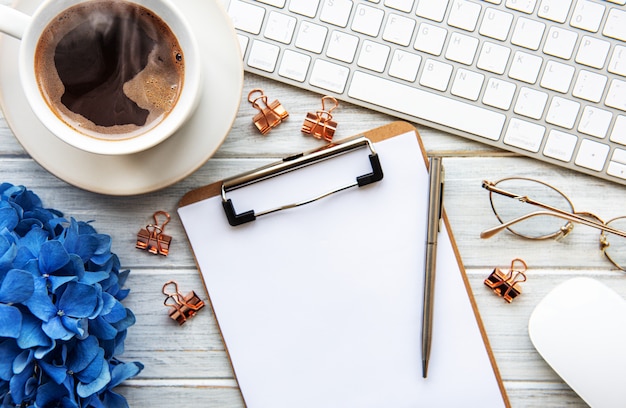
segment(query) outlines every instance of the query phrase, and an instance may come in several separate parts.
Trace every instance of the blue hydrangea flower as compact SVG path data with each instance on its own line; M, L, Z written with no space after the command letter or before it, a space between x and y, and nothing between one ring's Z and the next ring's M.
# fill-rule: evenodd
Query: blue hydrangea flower
M125 380L138 374L144 367L140 362L124 363L115 356L123 353L123 344L129 327L135 323L135 316L120 303L130 292L123 287L130 271L120 271L119 259L111 250L111 236L97 233L90 223L63 219L63 214L57 210L44 208L39 197L24 187L2 182L0 186L0 407L108 407L121 408L129 407L124 397L114 392L114 388Z

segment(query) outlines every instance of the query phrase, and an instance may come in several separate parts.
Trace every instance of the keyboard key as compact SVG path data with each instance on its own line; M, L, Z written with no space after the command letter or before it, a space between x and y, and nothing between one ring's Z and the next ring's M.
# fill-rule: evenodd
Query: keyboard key
M326 54L328 57L349 63L353 62L359 42L359 38L355 36L340 31L334 30L331 35Z
M503 140L504 143L513 146L532 152L538 152L542 142L545 132L545 128L542 126L515 118L512 118L510 122Z
M452 33L445 56L449 60L455 61L467 65L471 65L473 62L479 42L479 40L473 37L457 33Z
M385 68L390 52L390 47L374 42L366 40L363 43L357 64L361 67L369 69L378 72L383 72Z
M389 70L389 75L406 81L415 82L421 61L421 56L401 50L395 50L391 62Z
M481 5L465 0L454 0L453 5L452 3L450 14L447 21L449 25L469 31L474 31L481 11Z
M430 59L425 60L424 68L420 80L420 85L441 91L445 91L447 89L453 69L451 65Z
M385 27L382 38L386 41L405 46L409 46L415 27L416 23L414 19L405 17L397 14L391 13L388 18Z
M267 19L267 22L264 34L266 38L287 44L291 43L296 24L296 20L294 17L286 15L282 13L271 11Z
M503 41L507 38L510 30L513 19L513 14L491 8L487 8L480 27L479 32L481 35Z
M482 102L487 105L495 107L504 110L509 110L511 106L513 98L516 88L515 84L494 78L490 78L486 87Z
M622 76L626 76L626 47L617 45L615 48L608 66L608 71Z
M353 4L353 2L349 0L324 0L320 16L320 20L327 23L342 27L346 27L348 22Z
M552 129L549 134L544 149L543 154L549 157L565 162L569 162L573 155L578 139L575 135Z
M607 145L587 139L583 139L576 157L575 164L582 167L597 171L601 171L603 168L607 158L610 149Z
M239 34L237 34L237 39L238 39L241 52L241 55L244 56L246 52L249 41L249 38L246 36Z
M284 77L292 79L300 82L304 82L311 60L310 56L290 50L285 50L283 55L278 74Z
M285 4L285 0L256 0L256 1L270 5L280 8L283 8Z
M384 15L383 11L379 9L361 4L359 4L356 9L353 21L351 27L352 30L358 32L374 37L376 37L379 33Z
M322 60L316 60L313 67L309 81L311 85L333 92L340 94L344 92L344 91L349 73L349 69L345 67Z
M511 40L512 43L532 50L537 50L539 47L542 40L545 29L545 24L540 22L521 17L517 21Z
M291 0L289 4L289 11L306 16L312 18L317 14L319 4L319 0Z
M412 10L414 4L414 0L385 0L385 6L395 9L400 11L409 12Z
M544 88L550 89L562 93L567 93L570 87L575 71L574 67L554 61L548 61L544 70L542 79L540 85Z
M450 92L454 95L462 97L466 99L474 101L478 100L484 81L484 75L464 69L458 69Z
M543 50L544 53L565 59L571 59L578 36L578 34L572 31L552 26L549 30Z
M538 12L539 17L543 18L560 23L564 23L566 20L570 9L572 4L572 0L542 0Z
M393 82L389 80L357 71L354 75L348 93L350 97L376 105L384 106L401 113L419 118L426 122L437 123L475 135L493 140L499 140L506 116L477 106L452 99L409 86Z
M621 10L615 9L611 9L608 15L603 32L603 35L623 41L626 41L626 11Z
M510 48L502 46L489 42L485 42L481 50L477 63L477 67L484 70L498 74L503 74L506 68L511 51Z
M578 0L571 18L570 25L573 27L580 28L587 31L593 32L597 32L600 26L606 7L603 5L587 0Z
M622 163L614 161L610 161L608 166L607 169L607 174L624 179L626 179L626 165ZM616 149L616 151L618 150L620 149Z
M587 36L583 36L578 52L575 59L578 63L599 69L603 68L606 61L610 47L610 42Z
M534 90L530 88L522 87L519 94L515 105L514 112L521 115L535 119L540 119L544 112L548 97L546 93Z
M546 122L568 129L572 129L577 119L580 108L580 103L560 97L554 97L551 102L550 106L546 115Z
M232 0L229 5L228 12L235 28L244 31L254 34L259 34L265 13L263 8L236 0Z
M596 73L584 70L580 70L576 82L573 89L572 94L576 97L593 102L598 102L601 100L607 81L607 77Z
M533 13L533 11L536 5L537 0L506 0L506 7L512 9L523 12L529 14Z
M259 40L253 40L247 62L249 66L260 69L264 71L271 72L275 71L276 64L280 50L279 47Z
M414 49L434 55L440 55L442 51L447 34L447 30L425 23L421 23L419 27L414 45Z
M534 84L537 80L541 66L543 61L542 58L534 55L519 51L517 51L514 56L509 73L509 77L523 81L532 84Z
M308 22L309 21L303 21L300 26L296 37L295 46L299 48L319 54L322 50L326 39L328 29L324 26Z
M605 138L611 123L612 117L612 113L608 111L590 106L586 106L583 112L578 128L580 132L599 138Z
M417 16L439 22L443 21L444 16L447 8L448 2L440 0L420 0L417 5L416 10L416 14Z
M626 111L626 82L620 80L615 79L611 83L609 90L606 97L605 103L607 106Z
M626 116L618 115L615 122L610 138L612 142L618 143L626 146Z

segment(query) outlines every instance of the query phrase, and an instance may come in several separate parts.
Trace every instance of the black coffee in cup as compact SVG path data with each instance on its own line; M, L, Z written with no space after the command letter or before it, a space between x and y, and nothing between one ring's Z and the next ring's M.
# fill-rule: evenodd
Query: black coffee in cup
M38 43L35 56L35 69L39 87L49 106L65 123L87 135L103 139L124 139L143 133L159 124L175 106L183 86L184 76L184 56L176 37L162 19L143 6L121 0L93 0L81 3L66 10L52 21L43 32Z

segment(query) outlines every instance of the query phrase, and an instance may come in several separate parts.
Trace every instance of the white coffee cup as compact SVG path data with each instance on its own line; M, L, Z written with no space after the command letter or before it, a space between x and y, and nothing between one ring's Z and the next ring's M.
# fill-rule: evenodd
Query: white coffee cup
M178 41L184 56L184 74L183 83L176 103L166 116L155 126L126 135L122 135L114 139L89 136L64 121L47 102L39 87L35 66L35 53L40 37L50 22L67 9L90 0L45 0L37 9L32 17L10 7L0 5L0 31L21 40L18 61L20 81L30 106L40 121L56 136L65 142L77 148L88 152L107 155L122 155L136 153L153 147L177 131L194 112L200 98L201 84L201 65L198 45L190 25L171 0L122 0L123 2L137 4L149 10L165 22ZM120 0L109 0L116 3Z

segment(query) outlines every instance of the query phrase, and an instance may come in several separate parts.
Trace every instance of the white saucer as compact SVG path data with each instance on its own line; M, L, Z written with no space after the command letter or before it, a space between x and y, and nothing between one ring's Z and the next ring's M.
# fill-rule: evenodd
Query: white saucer
M164 142L149 150L135 154L123 156L107 156L88 153L70 146L54 136L38 120L30 108L19 83L17 61L19 41L0 33L0 106L9 125L21 144L34 160L57 177L79 188L98 193L112 195L130 195L151 192L168 186L179 181L192 173L204 164L221 145L231 128L239 107L243 85L243 68L239 44L232 24L220 2L216 0L176 0L177 5L188 19L196 34L205 64L204 89L197 111L187 124ZM36 9L41 0L17 0L14 6L30 15Z

